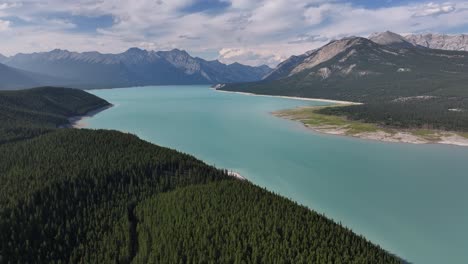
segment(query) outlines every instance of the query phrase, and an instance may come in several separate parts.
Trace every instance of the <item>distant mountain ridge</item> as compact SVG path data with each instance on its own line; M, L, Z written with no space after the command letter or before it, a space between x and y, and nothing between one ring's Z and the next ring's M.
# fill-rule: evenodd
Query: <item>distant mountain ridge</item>
M39 84L35 79L35 78L24 71L23 71L9 67L3 64L0 64L0 78L2 85L4 85L13 89L14 89L33 86Z
M468 51L468 35L466 34L453 35L443 34L437 34L430 33L426 34L410 34L405 36L406 40L413 44L422 46L427 48L436 49L449 50L464 51Z
M7 89L21 89L33 87L37 86L52 85L64 85L68 84L68 81L58 77L53 77L41 74L31 72L7 66L7 65L0 63L0 90Z
M349 37L333 41L320 48L298 56L293 56L281 63L269 74L262 81L242 84L225 84L221 89L225 90L249 92L254 93L332 99L364 102L393 99L404 96L415 96L423 94L442 94L458 96L462 94L468 95L466 84L468 80L468 52L431 49L411 43L401 36L395 33L389 31L371 35L370 39L359 37Z
M23 70L66 79L71 86L81 88L104 88L144 85L206 84L241 82L247 82L259 80L271 70L268 66L252 67L236 63L227 65L217 61L208 61L190 56L186 51L175 49L168 51L149 51L136 48L131 48L124 52L117 54L104 54L97 52L86 52L80 53L57 49L52 51L28 54L18 54L11 57L0 57L0 61L9 66Z

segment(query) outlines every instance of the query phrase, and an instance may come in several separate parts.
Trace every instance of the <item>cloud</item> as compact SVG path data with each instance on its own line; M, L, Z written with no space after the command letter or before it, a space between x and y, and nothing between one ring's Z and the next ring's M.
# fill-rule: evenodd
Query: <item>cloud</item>
M298 35L296 40L289 41L288 43L291 44L298 44L318 42L325 42L329 40L327 37L322 36L318 35L305 34L302 34Z
M434 3L428 3L428 4L421 6L414 14L415 17L432 16L436 16L444 14L453 13L456 9L456 8L455 4L449 3L444 3L440 4Z
M235 48L224 48L219 51L219 56L218 58L222 61L230 63L234 62L240 59L252 61L257 60L267 60L272 59L272 54L254 50L253 49Z
M19 52L32 52L58 48L80 51L121 52L133 46L151 49L165 49L180 48L198 54L211 54L206 59L217 59L230 63L236 61L253 65L266 64L273 66L289 56L300 54L320 46L329 40L351 35L366 36L373 32L389 30L397 32L419 32L424 31L441 32L468 29L468 3L464 0L454 0L449 3L415 2L379 5L374 3L372 7L368 7L344 0L206 0L76 0L72 1L56 0L11 0L0 4L0 37L2 41L0 52L10 55Z
M0 20L0 31L5 31L9 29L10 27L11 22L9 21L4 20Z
M49 19L45 21L44 22L44 28L49 29L47 30L54 29L58 30L63 29L71 29L76 28L76 25L73 23L65 19L60 19L52 18L54 19Z
M197 40L201 38L199 37L187 35L181 35L177 36L181 39L194 40Z
M0 3L0 10L3 10L11 8L18 7L22 6L22 3Z
M224 48L219 51L218 61L219 60L224 63L230 64L236 62L241 61L247 64L253 65L257 65L266 64L271 66L275 66L282 60L286 59L286 57L273 54L270 52L260 49L261 50L238 48Z

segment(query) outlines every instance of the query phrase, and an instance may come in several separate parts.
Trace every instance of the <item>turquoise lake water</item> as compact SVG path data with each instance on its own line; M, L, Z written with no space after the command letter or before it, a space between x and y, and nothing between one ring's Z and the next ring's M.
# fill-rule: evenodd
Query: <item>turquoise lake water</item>
M269 112L301 106L325 104L317 102L216 92L207 86L159 86L91 91L92 93L109 101L115 106L85 121L88 127L114 129L133 133L148 141L194 155L209 164L237 171L252 182L294 200L330 217L412 263L468 263L468 148L443 145L420 145L388 143L314 133L295 122L274 117Z

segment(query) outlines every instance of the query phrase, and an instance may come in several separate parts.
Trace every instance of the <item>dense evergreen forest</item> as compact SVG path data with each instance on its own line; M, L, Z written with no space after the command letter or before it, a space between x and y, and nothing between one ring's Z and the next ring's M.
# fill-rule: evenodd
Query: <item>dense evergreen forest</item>
M64 123L54 123L45 117L44 121L32 120L30 127L39 128L46 132L12 141L4 140L0 147L0 263L399 263L400 260L347 229L308 209L247 182L228 176L226 171L209 166L191 156L145 142L132 135L115 131L53 128ZM106 105L91 95L88 99L82 99L80 103L49 111L49 104L38 106L36 111L63 117ZM62 90L63 95L57 95L57 90L48 88L39 90L41 95L32 102L49 100L59 105L65 100L74 100L85 95L72 90ZM26 122L10 122L1 124L13 132L16 125L28 127ZM18 109L27 109L28 105L19 100ZM20 113L18 121L24 117ZM9 107L16 108L13 102Z
M381 251L376 247L364 241L350 231L328 220L324 217L290 201L246 182L238 181L220 181L204 185L192 186L181 188L166 194L155 196L143 202L136 207L136 218L142 223L138 225L138 242L140 249L135 257L136 263L160 263L164 260L175 264L180 259L192 263L205 263L209 262L220 263L397 263L396 259Z
M0 143L6 141L24 138L30 138L44 133L59 126L68 124L68 118L74 116L83 115L92 110L102 108L110 105L107 101L80 90L65 88L42 87L33 89L14 91L0 91Z
M0 147L0 181L2 185L0 195L0 227L1 255L9 261L25 263L63 261L93 263L87 256L97 250L97 244L117 223L126 214L130 204L148 196L191 184L200 184L219 179L227 179L226 173L206 165L192 157L165 148L161 148L140 140L134 136L113 131L100 131L61 129L27 141L5 144Z

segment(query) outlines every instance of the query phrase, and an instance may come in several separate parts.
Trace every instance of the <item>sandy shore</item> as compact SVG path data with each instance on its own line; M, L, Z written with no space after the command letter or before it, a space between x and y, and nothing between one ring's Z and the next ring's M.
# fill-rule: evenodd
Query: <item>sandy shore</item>
M460 146L468 146L468 138L463 137L453 132L439 131L435 131L433 135L436 139L431 140L424 137L415 135L408 131L398 131L395 133L390 133L383 131L370 132L355 134L351 135L347 133L347 129L343 128L317 127L306 125L304 125L308 128L316 132L333 135L346 136L354 137L369 140L373 140L385 142L398 143L421 144L444 144Z
M440 138L435 140L429 140L423 137L414 135L409 132L405 131L399 131L395 133L390 133L383 131L369 132L349 135L346 128L333 127L316 127L304 124L308 128L316 132L332 135L347 136L370 140L375 140L385 142L401 143L418 144L443 144L461 146L468 146L468 138L463 137L459 135L454 132L448 132L442 131L438 132L434 132L434 136Z
M270 95L257 94L244 92L229 91L221 90L215 88L211 88L219 92L233 93L246 95L255 96L268 97L272 97L290 99L300 100L307 101L312 101L325 102L337 104L355 105L359 105L363 103L335 100L327 99L315 98L295 97L290 96Z
M114 105L111 104L111 105L96 109L96 110L89 111L89 112L85 114L87 115L75 116L68 118L69 123L70 124L62 127L75 128L83 128L87 126L85 120L92 117L97 114L114 106Z

